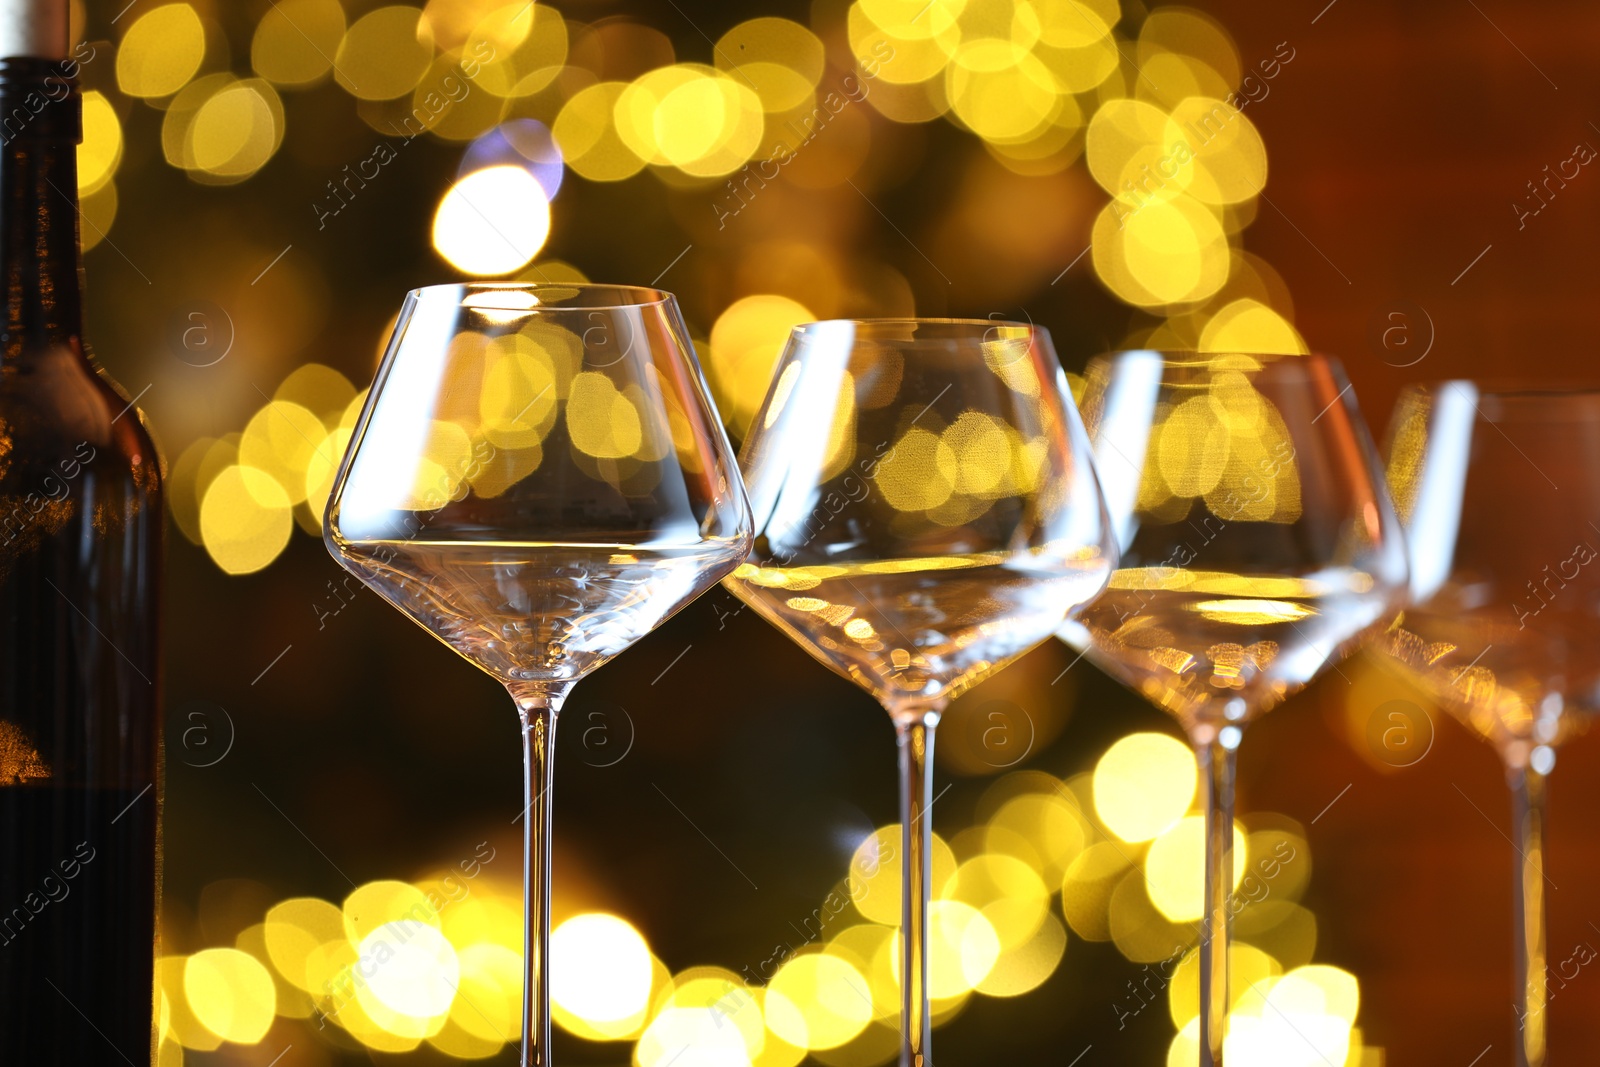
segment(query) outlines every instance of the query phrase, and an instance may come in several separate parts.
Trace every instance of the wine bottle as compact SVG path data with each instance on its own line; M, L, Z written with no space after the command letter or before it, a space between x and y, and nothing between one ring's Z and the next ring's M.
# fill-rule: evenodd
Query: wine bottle
M76 59L67 59L67 0L0 0L0 446L0 1065L151 1064L155 1050L153 999L159 877L160 735L158 600L163 517L158 456L133 404L100 373L83 345L76 151L82 133Z

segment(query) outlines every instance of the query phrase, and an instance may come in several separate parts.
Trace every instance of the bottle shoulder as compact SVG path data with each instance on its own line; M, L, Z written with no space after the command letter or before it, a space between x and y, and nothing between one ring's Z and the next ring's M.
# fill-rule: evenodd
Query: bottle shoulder
M138 492L153 496L161 491L160 459L136 406L78 345L63 346L0 365L0 491L14 491L19 482L39 479L76 464L91 464L103 478L125 469Z

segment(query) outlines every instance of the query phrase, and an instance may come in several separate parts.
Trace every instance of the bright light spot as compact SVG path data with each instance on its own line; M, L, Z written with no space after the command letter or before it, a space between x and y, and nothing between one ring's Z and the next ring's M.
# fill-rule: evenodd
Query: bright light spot
M184 1048L209 1051L219 1048L223 1040L198 1019L192 1009L185 988L187 958L182 956L160 957L156 962L156 978L165 1019L165 1033Z
M363 964L360 971L373 995L393 1012L419 1019L430 1018L449 1011L459 984L460 968L454 948L436 928L417 920L403 920L384 924L367 936L358 947Z
M116 217L119 204L117 189L114 181L107 180L97 191L83 196L80 203L82 223L82 248L86 252L100 243L111 229Z
M1280 977L1260 979L1238 1002L1231 1019L1225 1049L1228 1063L1245 1067L1312 1067L1324 1063L1346 1063L1352 1042L1352 1020L1357 1008L1358 988L1354 977L1334 967L1300 967Z
M1097 816L1108 829L1127 842L1149 841L1172 827L1187 813L1193 801L1198 783L1196 759L1186 744L1164 734L1136 733L1118 740L1100 759L1093 774L1093 795Z
M911 426L879 462L873 478L885 501L897 510L911 512L935 508L949 500L959 476L959 461L955 450L939 436L920 426Z
M541 185L524 167L502 165L475 172L455 182L443 198L433 221L432 238L435 249L451 264L469 275L488 276L507 274L530 263L545 243L550 227L550 210Z
M652 985L652 961L647 943L634 927L620 918L600 912L570 917L551 933L552 1000L565 1010L589 1022L604 1023L630 1018L648 1006Z
M296 403L314 413L330 428L338 426L343 412L357 394L355 388L343 374L336 370L318 363L308 363L297 368L282 381L274 392L273 399Z
M307 992L321 992L320 988L308 977L307 965L311 955L319 946L344 937L342 915L339 909L329 902L315 898L291 898L276 905L267 911L263 934L268 956L274 966L289 983Z
M992 927L1001 947L1008 950L1021 947L1035 935L1047 915L1050 893L1040 875L1025 862L1012 856L985 853L975 857L960 866L947 896L976 908Z
M347 428L336 428L325 435L313 451L307 465L303 485L307 506L311 513L320 521L332 491L334 479L353 432Z
M574 447L585 454L602 459L616 459L631 455L643 444L642 426L638 410L626 394L618 390L607 375L596 371L584 371L571 380L566 414L568 433Z
M848 882L850 894L856 908L865 918L889 926L898 926L901 920L902 851L901 830L897 823L879 829L864 839L855 851L850 865ZM953 851L941 837L936 834L932 836L931 862L932 872L931 884L936 895L955 873L957 867Z
M121 159L124 141L121 124L113 107L101 91L91 90L82 94L83 124L83 138L78 148L78 178L80 195L93 194L110 182Z
M741 435L746 431L767 394L777 360L793 328L797 325L814 320L817 316L801 303L782 296L764 294L744 297L730 305L718 318L711 330L708 370L719 407L734 433Z
M616 106L629 83L610 81L588 86L571 97L563 106L552 127L552 136L567 164L574 172L591 181L621 181L639 172L646 164L622 138L615 123Z
M200 533L208 553L221 569L230 574L249 574L266 567L279 555L287 544L293 527L292 503L282 486L269 474L253 467L236 465L225 468L209 485L200 506Z
M1252 988L1262 980L1276 977L1282 973L1282 967L1274 957L1249 944L1235 941L1229 946L1228 964L1232 1011L1259 1007L1260 997ZM1200 977L1199 953L1196 948L1187 954L1172 972L1168 989L1169 1009L1174 1025L1181 1029L1199 1015Z
M1226 353L1308 353L1309 347L1293 325L1272 308L1253 299L1243 298L1225 305L1208 321L1202 331L1198 348L1203 352Z
M1044 983L1058 968L1067 947L1067 932L1061 921L1047 914L1044 921L1031 939L1022 945L1002 953L992 969L976 986L977 992L994 997L1013 997L1027 994Z
M743 22L723 35L714 51L717 66L736 77L747 76L768 112L782 112L805 104L825 69L825 51L821 40L803 25L783 18L763 17Z
M1197 602L1185 605L1188 609L1213 621L1241 625L1269 625L1287 622L1292 623L1318 613L1314 608L1294 602L1259 599L1221 599Z
M640 1038L634 1051L635 1063L640 1067L670 1067L675 1061L683 1067L685 1051L693 1051L687 1059L699 1067L750 1067L751 1063L741 1032L713 1009L668 1007L655 1018Z
M869 640L875 636L875 631L870 622L864 619L856 618L847 622L843 628L845 633L853 639L861 641Z
M872 999L867 981L854 966L840 957L827 953L806 953L792 958L782 966L767 988L765 1002L767 1026L788 1044L815 1050L836 1048L855 1038L873 1020Z
M992 852L1016 852L1023 860L1041 863L1041 872L1054 884L1059 882L1070 864L1083 851L1089 835L1084 819L1069 794L1053 793L1026 794L1009 799L991 819L985 847Z
M1151 843L1145 858L1145 881L1150 900L1161 913L1172 922L1193 922L1204 915L1204 870L1206 836L1204 816L1186 816ZM1236 889L1247 868L1246 837L1236 824L1234 830L1232 888Z
M936 900L931 903L928 920L929 946L929 997L938 1000L946 1000L966 995L987 977L999 959L1002 949L1000 938L984 914L966 903L955 900Z
M276 1008L276 992L271 975L263 965L248 953L233 948L211 948L189 957L184 967L183 987L186 999L197 1020L217 1036L238 1044L254 1044L260 1041L272 1026Z
M184 87L198 70L205 56L205 29L196 11L188 3L174 3L155 8L138 17L129 28L117 50L116 67L118 85L127 95L153 98L169 96Z
M749 989L739 976L723 968L711 966L693 967L669 978L673 990L665 1004L657 1004L657 1010L707 1011L723 1028L735 1030L741 1036L746 1054L757 1067L764 1067L762 1055L770 1043L759 996L762 991Z
M379 880L364 884L351 892L344 900L342 910L346 935L353 944L359 944L387 923L418 921L437 927L439 922L437 913L429 903L426 894L416 886L395 880Z
M337 463L338 454L329 455L321 421L314 413L293 402L278 400L266 404L247 424L239 444L239 462L270 474L283 489L291 504L305 500L305 486L308 468L317 457L318 448L324 449L321 461Z
M459 950L460 987L450 1013L450 1022L476 1046L492 1046L492 1051L483 1051L482 1056L492 1055L508 1040L517 1040L520 1036L523 971L521 955L501 945L474 943Z

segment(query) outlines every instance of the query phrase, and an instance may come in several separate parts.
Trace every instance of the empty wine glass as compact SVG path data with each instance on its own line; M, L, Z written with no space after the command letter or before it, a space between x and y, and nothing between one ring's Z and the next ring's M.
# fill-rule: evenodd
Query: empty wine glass
M819 660L869 692L890 712L897 730L900 754L903 900L901 941L902 1067L930 1064L926 920L930 901L931 783L934 730L951 699L1046 638L1103 586L1116 555L1083 431L1046 331L1029 326L997 322L908 319L816 322L795 328L778 362L774 382L740 452L756 522L755 550L724 584Z
M1541 1067L1547 1060L1543 832L1547 781L1558 744L1585 727L1600 708L1600 486L1600 391L1492 390L1465 380L1405 389L1393 415L1387 452L1390 486L1407 531L1411 557L1410 605L1380 645L1388 659L1500 753L1513 796L1515 850L1519 857L1514 884L1517 1067Z
M1326 357L1175 353L1132 350L1089 364L1082 408L1122 555L1107 591L1061 634L1101 668L1177 718L1195 748L1206 802L1204 910L1199 937L1200 968L1199 1062L1205 1067L1222 1063L1228 1006L1227 950L1234 878L1233 809L1236 752L1245 725L1309 683L1398 608L1405 581L1405 554L1372 443L1340 365Z
M540 1067L550 1064L549 931L552 748L558 712L574 683L651 631L735 567L749 551L752 530L743 486L672 295L652 289L596 285L473 284L432 286L409 293L333 488L325 519L325 542L340 563L409 617L508 688L522 720L525 759L526 937L522 1064Z

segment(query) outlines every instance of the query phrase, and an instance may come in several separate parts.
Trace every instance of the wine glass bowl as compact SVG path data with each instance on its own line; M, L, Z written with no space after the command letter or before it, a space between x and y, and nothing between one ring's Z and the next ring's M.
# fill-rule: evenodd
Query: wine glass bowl
M1092 363L1086 373L1084 408L1112 515L1122 537L1122 561L1105 594L1062 633L1100 667L1172 714L1189 730L1246 724L1306 685L1397 609L1405 572L1404 556L1370 442L1337 363L1323 357L1133 352Z
M894 714L913 714L940 706L1052 633L1067 612L1099 592L1112 565L1110 536L1076 412L1063 405L1060 371L1045 331L985 321L874 320L813 323L795 329L741 458L758 526L754 551L728 582L729 587L826 665L868 690Z
M1472 382L1452 381L1406 389L1397 403L1387 452L1391 488L1407 530L1412 555L1411 604L1385 637L1389 660L1512 763L1526 763L1541 745L1552 749L1585 727L1600 705L1600 499L1594 473L1600 460L1600 391L1488 390Z
M549 944L553 736L559 710L575 682L634 643L733 569L751 548L751 524L743 486L672 296L659 290L618 286L508 283L434 286L410 292L333 486L324 521L325 542L336 559L401 612L509 688L522 721L525 766L526 930L522 1065L546 1067L550 1064Z
M1235 759L1245 726L1307 685L1395 614L1405 591L1407 558L1376 454L1339 363L1327 357L1136 350L1093 361L1086 370L1082 404L1121 558L1104 594L1061 630L1061 636L1102 669L1177 718L1195 748L1207 810L1205 915L1199 941L1201 1067L1222 1063L1228 1000L1227 960Z
M325 534L331 551L393 605L503 683L571 684L639 639L721 577L719 571L742 556L750 531L736 472L718 453L725 447L697 374L683 360L690 349L668 294L614 286L487 285L426 288L410 295L329 504Z
M724 584L821 662L874 695L895 721L900 754L903 906L899 956L902 998L902 1067L931 1063L927 975L931 782L934 729L950 700L1046 638L1101 588L1115 563L1115 546L1083 431L1046 330L990 320L837 320L796 327L777 362L773 384L740 453L756 523L753 553Z
M1600 414L1600 391L1498 388L1460 380L1407 388L1396 405L1387 448L1389 482L1406 529L1411 556L1410 604L1379 645L1388 662L1496 749L1505 766L1513 801L1516 1034L1514 1060L1518 1067L1541 1067L1547 1060L1544 828L1548 776L1554 768L1558 746L1585 729L1600 709Z

